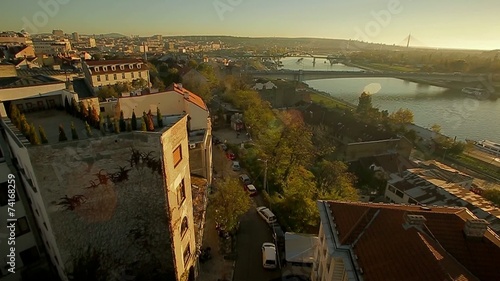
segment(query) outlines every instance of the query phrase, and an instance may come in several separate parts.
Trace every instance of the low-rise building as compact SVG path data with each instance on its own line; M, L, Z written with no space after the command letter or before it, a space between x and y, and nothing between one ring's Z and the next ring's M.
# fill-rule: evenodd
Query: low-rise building
M109 60L89 61L85 61L82 65L84 75L89 87L95 91L99 90L99 87L113 85L120 83L131 83L137 79L143 79L149 83L150 82L148 65L141 60L135 59L127 59L125 60Z
M490 228L500 234L500 209L491 202L470 190L472 186L472 178L464 174L451 172L444 169L432 168L413 168L405 171L400 174L392 174L385 191L385 196L388 201L395 203L406 203L423 205L428 206L450 206L465 207L481 219L485 219L490 224Z
M497 269L500 258L500 238L488 226L488 222L478 218L466 208L438 207L426 207L405 205L362 203L352 203L332 201L319 201L318 206L321 220L319 234L319 245L316 250L311 280L318 281L403 280L407 281L436 280L500 280L500 273Z
M71 44L69 40L67 39L54 39L56 40L48 39L43 39L41 40L34 40L33 43L34 49L36 54L45 54L52 55L65 54L72 50Z

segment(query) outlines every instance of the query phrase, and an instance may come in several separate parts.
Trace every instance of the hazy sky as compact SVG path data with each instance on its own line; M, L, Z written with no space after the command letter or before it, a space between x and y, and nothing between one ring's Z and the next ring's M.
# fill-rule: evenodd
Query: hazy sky
M311 37L353 39L391 44L401 44L410 32L415 39L410 44L417 46L488 49L500 49L500 1L495 0L306 0L110 0L1 0L0 9L0 30L20 30L24 27L29 33L50 32L54 29L61 29L68 33L95 34L116 32L128 35L214 35L296 37Z

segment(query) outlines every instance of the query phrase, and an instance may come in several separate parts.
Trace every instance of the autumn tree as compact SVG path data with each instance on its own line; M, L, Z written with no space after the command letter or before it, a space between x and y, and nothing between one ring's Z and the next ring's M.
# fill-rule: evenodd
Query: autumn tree
M66 141L68 140L65 133L63 125L61 125L63 124L59 125L59 141L61 142Z
M147 130L149 131L153 131L155 130L154 126L153 117L150 109L146 116L146 122Z
M24 114L21 114L20 119L20 130L23 134L24 136L28 136L28 135L30 131L30 126Z
M89 121L90 125L95 126L93 127L98 127L100 119L99 115L97 111L93 106L90 112Z
M20 127L20 122L21 114L18 108L15 104L11 103L10 110L10 117L11 121L14 125L15 127L19 129Z
M228 177L218 183L217 190L212 200L212 205L216 214L216 222L223 226L227 232L232 232L237 227L240 217L250 209L251 205L251 200L247 193L236 179Z
M40 127L38 128L42 144L47 144L48 142L47 137L45 131L42 126L38 126Z
M408 109L405 109L401 108L396 111L390 114L389 118L394 124L399 125L412 124L414 121L414 115L412 111Z
M80 117L81 118L84 120L86 120L87 119L89 114L88 109L89 108L85 107L84 103L80 101L79 105L79 109Z
M41 143L40 138L39 138L35 128L35 125L32 123L30 126L30 130L29 137L31 144L36 145L42 144Z

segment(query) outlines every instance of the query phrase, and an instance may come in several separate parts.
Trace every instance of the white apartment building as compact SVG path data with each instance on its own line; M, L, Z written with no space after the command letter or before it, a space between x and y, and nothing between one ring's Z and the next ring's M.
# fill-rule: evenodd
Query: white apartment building
M149 74L149 70L146 63L141 60L133 59L128 59L126 60L111 60L89 61L85 61L82 66L85 78L90 88L96 91L102 86L114 85L118 83L130 83L137 79L143 79L149 83L150 79Z
M34 40L33 43L34 48L37 55L47 54L50 55L65 54L72 50L71 44L69 40L68 39L64 39L50 40L45 39L41 40Z

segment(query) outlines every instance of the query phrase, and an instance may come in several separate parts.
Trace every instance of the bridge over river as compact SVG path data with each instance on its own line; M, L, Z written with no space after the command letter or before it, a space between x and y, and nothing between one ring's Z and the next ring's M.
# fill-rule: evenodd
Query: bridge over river
M426 73L404 72L391 72L359 71L330 71L286 70L270 71L248 71L244 73L251 75L256 78L279 79L293 80L301 82L308 80L312 80L338 78L364 78L389 77L407 80L425 80L437 82L463 82L467 83L476 82L483 82L488 80L488 76L485 74L462 74L456 73L452 74L446 73Z

